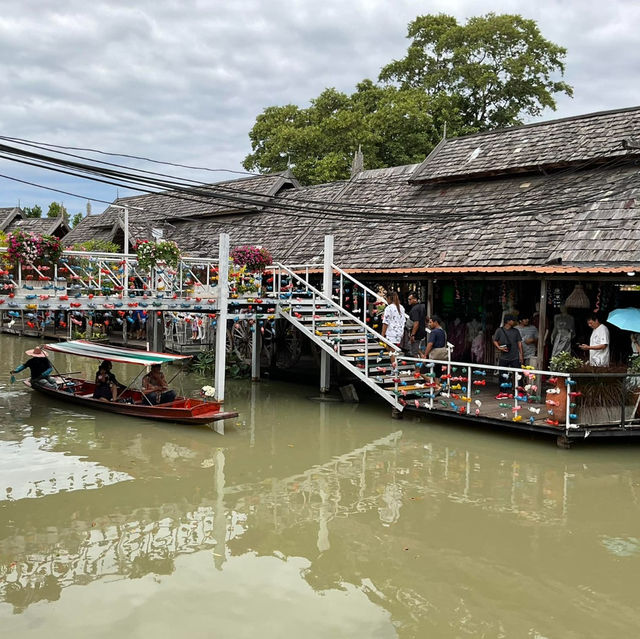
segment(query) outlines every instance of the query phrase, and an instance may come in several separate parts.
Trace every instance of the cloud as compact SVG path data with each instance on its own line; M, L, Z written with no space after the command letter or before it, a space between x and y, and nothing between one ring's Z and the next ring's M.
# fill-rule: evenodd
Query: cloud
M147 156L168 161L241 170L242 159L250 150L248 135L257 115L268 105L291 103L305 105L329 85L349 93L363 77L375 78L383 65L406 52L406 24L420 13L445 11L461 19L491 11L517 13L537 20L544 37L568 48L566 81L575 86L575 99L560 99L558 112L545 114L546 119L640 104L640 89L634 81L640 58L634 39L640 22L640 7L631 1L615 0L608 2L543 0L537 3L511 0L435 1L421 7L412 0L288 0L217 2L194 0L80 1L27 0L22 3L7 3L0 17L0 122L3 135ZM0 180L0 206L40 203L46 205L58 196ZM55 178L71 191L109 200L115 196L115 189ZM0 159L0 174L29 176L31 181L49 184L52 176L24 169ZM84 200L67 198L73 210L84 210Z

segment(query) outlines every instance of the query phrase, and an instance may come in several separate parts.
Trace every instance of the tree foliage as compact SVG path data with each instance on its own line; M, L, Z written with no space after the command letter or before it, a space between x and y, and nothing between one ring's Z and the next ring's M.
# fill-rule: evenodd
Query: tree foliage
M430 112L430 98L421 90L398 90L395 86L381 87L365 79L351 96L331 88L325 89L306 109L291 105L267 107L258 117L249 135L254 152L247 156L243 164L246 169L264 172L279 172L291 167L296 177L304 183L323 183L348 177L354 151L361 145L369 169L420 161L438 139L438 131Z
M543 39L535 22L516 15L496 15L490 13L459 25L454 17L442 14L421 16L409 24L408 36L412 41L404 58L386 65L381 71L378 84L366 79L358 84L352 95L327 88L304 109L295 105L269 106L258 116L249 134L252 150L242 164L247 169L265 173L285 171L289 166L302 183L321 183L348 178L354 152L362 145L366 168L378 168L422 161L440 139L445 125L450 136L521 123L523 116L537 116L546 108L555 109L554 93L572 95L571 87L557 78L564 72L565 49Z
M39 205L35 205L32 207L23 207L22 210L27 218L42 218L42 209Z
M404 58L386 65L380 73L380 81L396 83L402 89L421 89L431 96L445 95L452 98L465 126L475 131L520 124L524 115L539 116L545 108L556 109L556 104L553 95L557 93L572 95L572 87L557 78L564 73L565 49L543 38L535 21L516 15L490 13L485 16L472 17L463 25L458 24L455 18L444 14L420 16L409 24L408 36L412 41Z
M66 222L69 223L69 215L67 210L62 203L55 202L51 202L48 209L47 218L54 218L63 217Z
M71 221L71 228L75 228L80 222L83 218L83 214L81 212L77 212L73 217Z

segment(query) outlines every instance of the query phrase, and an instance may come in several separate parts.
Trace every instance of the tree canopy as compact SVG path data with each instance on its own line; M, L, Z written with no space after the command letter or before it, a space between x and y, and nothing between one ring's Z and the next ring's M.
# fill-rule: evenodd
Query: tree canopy
M429 99L422 90L400 90L394 87L381 87L366 79L358 85L356 92L349 96L332 88L326 89L306 109L291 105L267 107L258 117L250 135L253 151L244 161L245 168L269 172L285 171L290 166L298 179L305 183L319 183L337 180L348 176L354 151L361 145L369 167L373 168L421 161L425 150L437 141L439 135L430 114Z
M47 218L52 218L63 217L66 222L69 223L69 215L67 210L62 203L55 202L51 202L47 214Z
M442 14L421 16L409 24L408 36L412 41L404 58L382 67L378 84L365 78L351 95L327 88L304 109L295 105L269 106L258 116L249 134L252 150L242 164L247 169L267 173L283 171L289 167L303 183L320 183L347 178L354 153L361 145L366 168L378 168L422 161L440 139L445 125L450 136L521 123L524 116L537 116L546 108L556 109L554 94L561 92L572 95L572 87L554 77L564 72L563 60L566 50L544 39L535 22L516 15L489 15L472 18L460 26L454 17Z
M565 49L543 38L535 22L516 15L490 13L484 16L470 18L465 25L459 25L454 17L443 14L420 16L408 25L408 36L412 41L404 58L386 65L380 73L380 81L395 82L401 88L419 88L432 96L443 95L451 96L466 126L478 130L521 124L523 115L539 116L545 108L556 109L553 93L572 95L572 87L554 76L564 74Z
M22 210L27 218L42 218L42 209L39 205L35 205L32 207L23 207Z

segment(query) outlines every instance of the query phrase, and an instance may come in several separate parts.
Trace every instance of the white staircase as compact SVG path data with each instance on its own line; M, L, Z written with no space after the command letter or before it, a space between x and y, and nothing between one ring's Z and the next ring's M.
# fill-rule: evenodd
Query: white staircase
M415 381L424 395L424 379L416 374L414 364L402 360L402 352L370 326L334 300L310 284L307 280L290 268L277 264L274 268L274 294L278 316L286 319L318 346L396 409L402 411L407 402L407 395L412 393ZM395 365L391 363L390 352L397 353ZM338 299L343 300L343 291L340 285ZM366 289L372 295L381 300L375 293ZM431 401L431 392L427 389Z

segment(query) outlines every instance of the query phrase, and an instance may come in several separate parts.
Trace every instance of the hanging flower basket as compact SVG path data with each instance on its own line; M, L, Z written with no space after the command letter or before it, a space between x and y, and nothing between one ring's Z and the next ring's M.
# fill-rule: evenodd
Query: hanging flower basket
M137 256L138 266L145 271L150 271L159 265L165 265L171 268L176 268L180 259L180 252L176 243L172 241L165 241L151 242L144 240L138 240L134 246Z
M18 230L11 233L7 236L7 255L10 261L16 264L28 265L44 261L57 262L61 257L63 250L62 244L59 239L54 236L33 234L24 232Z
M266 267L272 264L273 260L271 254L266 248L249 245L245 245L234 248L231 252L230 256L234 263L240 267L245 266L250 271L262 271Z

